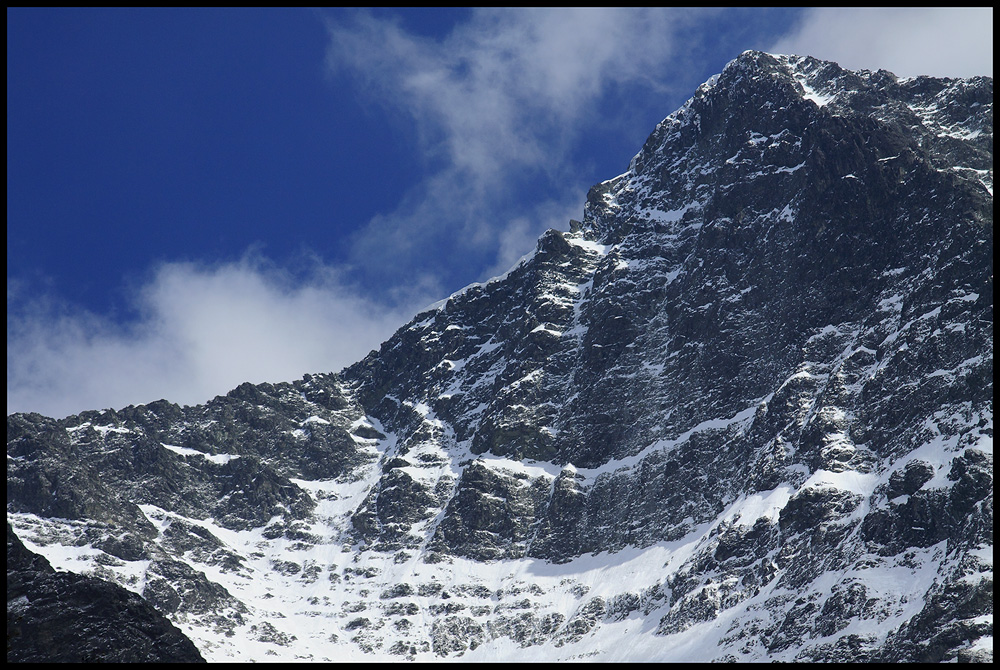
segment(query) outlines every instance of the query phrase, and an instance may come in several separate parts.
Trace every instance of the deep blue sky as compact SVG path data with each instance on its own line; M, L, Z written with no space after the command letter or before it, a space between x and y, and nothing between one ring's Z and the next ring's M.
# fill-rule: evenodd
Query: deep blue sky
M144 273L155 260L234 260L253 244L278 260L306 246L325 257L337 259L343 234L395 201L414 182L417 158L413 139L389 124L379 107L362 105L327 73L324 62L328 33L314 12L307 10L103 10L7 9L7 166L8 276L48 280L63 297L101 311L120 303L123 280Z
M680 106L700 84L747 48L810 54L853 68L886 68L901 74L992 75L992 9L479 9L7 9L7 145L8 411L34 410L53 414L156 400L201 402L244 381L282 381L356 362L425 304L508 269L548 226L567 230L569 217L580 218L587 187L623 172L657 122Z

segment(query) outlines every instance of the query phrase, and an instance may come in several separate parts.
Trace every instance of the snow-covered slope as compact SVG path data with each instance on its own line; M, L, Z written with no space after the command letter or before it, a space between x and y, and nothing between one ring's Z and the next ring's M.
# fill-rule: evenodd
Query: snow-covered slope
M104 577L142 594L186 632L209 660L837 660L984 660L992 655L992 79L898 79L888 72L851 72L815 59L745 52L658 126L624 174L591 188L582 221L542 236L535 251L502 277L464 290L416 317L367 358L337 374L310 375L294 383L243 385L203 406L183 408L164 402L55 420L35 415L8 416L8 519L24 542L59 568Z

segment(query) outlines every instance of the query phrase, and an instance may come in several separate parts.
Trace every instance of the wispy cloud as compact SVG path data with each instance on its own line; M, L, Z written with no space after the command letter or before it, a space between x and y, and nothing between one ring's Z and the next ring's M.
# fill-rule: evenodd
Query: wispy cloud
M397 207L375 218L354 238L352 262L364 270L384 274L386 258L401 276L424 269L436 276L448 275L448 263L496 270L499 264L522 254L511 251L512 238L533 239L553 224L551 213L558 209L566 216L555 225L565 228L570 216L580 216L587 184L571 166L572 152L584 132L602 117L597 108L603 97L618 87L639 84L648 92L660 87L676 45L675 35L692 13L685 10L601 8L539 9L480 9L438 41L406 31L400 23L360 11L348 22L328 21L329 40L328 65L334 72L354 77L377 103L393 108L399 120L413 129L426 156L427 176ZM517 197L518 189L547 192L547 197Z
M397 21L379 20L363 11L349 24L327 22L330 35L329 66L336 70L348 69L366 82L383 103L395 105L413 119L428 149L471 178L477 186L487 187L486 181L502 177L513 167L545 166L560 159L560 151L577 128L577 120L589 113L589 106L613 83L650 77L672 52L674 31L681 13L649 9L631 10L610 8L540 9L481 9L440 42L406 32Z
M24 301L8 289L8 302L22 303L13 313L8 308L7 412L34 411L58 417L92 408L118 407L164 398L183 404L200 403L243 382L291 380L308 372L337 371L365 356L415 312L412 308L389 309L361 298L328 269L315 264L309 276L296 278L258 258L248 257L239 262L208 267L185 263L164 263L133 297L139 317L126 326L104 317L74 309L53 299Z
M826 7L809 9L803 15L795 30L775 43L769 50L776 53L807 54L821 59L832 60L849 69L885 69L899 76L929 76L963 77L982 75L993 76L993 7L927 8L836 8Z

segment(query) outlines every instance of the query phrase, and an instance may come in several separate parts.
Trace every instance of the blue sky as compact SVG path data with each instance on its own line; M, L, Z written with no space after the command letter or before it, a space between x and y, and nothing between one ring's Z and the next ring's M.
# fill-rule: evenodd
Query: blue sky
M197 404L244 381L288 381L308 372L334 371L363 357L423 306L507 269L550 227L565 230L571 217L580 218L587 187L621 173L657 122L682 104L698 85L747 48L815 55L851 68L888 69L900 75L992 76L992 9L376 9L7 9L7 105L8 411L37 411L52 415L166 399Z

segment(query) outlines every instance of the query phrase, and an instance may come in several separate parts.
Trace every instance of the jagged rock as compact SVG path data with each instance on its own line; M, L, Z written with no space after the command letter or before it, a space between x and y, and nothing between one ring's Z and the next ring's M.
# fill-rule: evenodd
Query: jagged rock
M180 407L166 401L55 420L33 414L8 416L8 520L41 551L142 593L188 632L213 660L246 659L250 648L293 661L332 648L346 658L431 660L440 655L493 661L501 649L513 660L938 661L992 659L992 438L992 79L898 78L887 72L853 72L814 58L745 52L658 125L622 175L590 188L582 219L539 238L535 251L502 277L469 287L417 316L366 358L336 374L314 374L292 383L246 384L199 407Z

